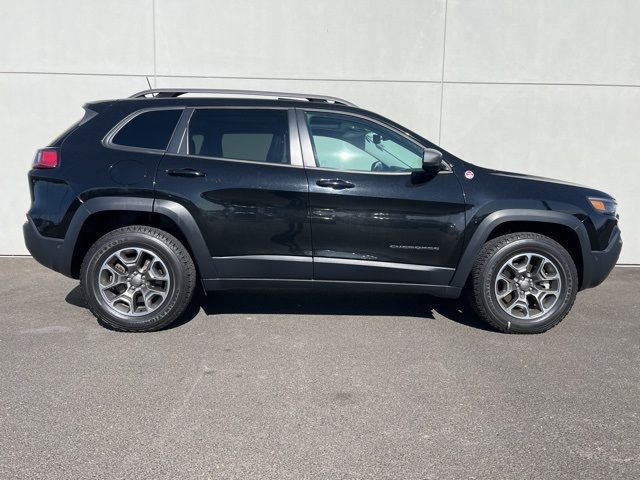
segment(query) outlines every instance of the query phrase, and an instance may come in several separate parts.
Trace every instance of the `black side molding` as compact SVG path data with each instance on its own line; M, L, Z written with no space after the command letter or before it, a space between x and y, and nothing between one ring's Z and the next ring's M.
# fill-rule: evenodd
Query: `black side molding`
M218 278L202 279L202 284L205 291L224 290L230 290L288 288L293 289L298 288L331 290L332 289L352 289L376 292L395 292L428 294L437 297L455 299L461 295L461 288L444 285L432 285L405 283L371 282L338 281L322 280L263 279L247 278L224 279Z

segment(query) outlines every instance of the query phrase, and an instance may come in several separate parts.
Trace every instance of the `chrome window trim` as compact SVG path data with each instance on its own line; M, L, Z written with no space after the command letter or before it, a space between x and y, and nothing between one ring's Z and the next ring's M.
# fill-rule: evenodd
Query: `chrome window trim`
M288 112L289 142L290 146L289 150L290 161L290 165L304 168L303 153L301 147L300 134L296 117L295 110L289 107Z
M190 154L188 157L193 158L221 161L239 163L245 163L266 166L284 167L293 168L303 168L303 165L297 165L265 162L237 159L224 158L220 157L206 156ZM182 157L186 157L188 156L180 153L169 152L163 153L166 155Z
M402 131L386 123L361 114L330 109L307 107L295 109L297 117L305 168L313 170L320 170L330 172L343 172L382 175L409 175L423 170L417 169L408 171L396 172L381 172L361 170L341 169L334 169L319 167L313 150L313 146L305 112L311 111L348 116L359 118L379 125L394 132L413 144L423 149L432 147L426 146L420 143ZM449 174L453 173L452 166L449 162L443 160L444 170L439 171L438 174Z
M184 110L186 106L176 106L174 107L150 107L134 111L126 116L113 127L108 132L103 138L101 142L104 147L124 151L157 154L163 155L171 144L173 137L174 137L179 126L181 117L179 117L165 149L155 149L143 147L130 146L113 143L113 139L119 132L122 128L139 115L152 111L177 110Z
M360 174L383 175L408 175L424 173L423 169L419 169L396 172L372 171L361 170L343 169L334 169L319 167L304 167L309 170L328 172L340 172ZM437 173L437 175L444 174L449 174L453 173L452 171L447 169L448 170L442 170Z
M185 140L187 132L187 126L192 114L194 110L192 107L186 107L179 119L175 130L170 141L166 153L184 153Z

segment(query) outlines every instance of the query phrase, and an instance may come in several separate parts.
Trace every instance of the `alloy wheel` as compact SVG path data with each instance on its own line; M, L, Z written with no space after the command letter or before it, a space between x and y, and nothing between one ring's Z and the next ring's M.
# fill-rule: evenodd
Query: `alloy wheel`
M562 282L559 268L554 261L539 253L519 253L509 258L499 269L494 285L494 294L499 305L506 313L515 318L522 319L535 319L544 315L554 308L560 297Z
M134 316L140 316L149 314L155 311L163 304L169 293L171 281L168 269L165 262L156 254L147 248L129 247L118 250L110 255L103 263L100 269L97 282L101 294L108 308L121 315Z

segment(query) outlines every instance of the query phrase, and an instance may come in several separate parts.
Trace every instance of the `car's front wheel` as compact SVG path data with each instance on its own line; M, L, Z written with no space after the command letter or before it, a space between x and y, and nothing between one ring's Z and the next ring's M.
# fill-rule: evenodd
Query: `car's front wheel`
M124 331L153 331L163 328L175 320L185 309L191 300L195 286L196 274L193 262L184 245L172 235L152 227L136 225L117 229L98 239L88 251L82 264L80 275L82 291L87 305L100 322L113 329Z
M535 233L524 232L510 234L498 237L486 243L477 258L471 274L471 284L470 301L475 310L482 319L500 331L510 333L541 333L557 325L567 314L574 303L578 287L578 274L572 258L565 248L549 237Z

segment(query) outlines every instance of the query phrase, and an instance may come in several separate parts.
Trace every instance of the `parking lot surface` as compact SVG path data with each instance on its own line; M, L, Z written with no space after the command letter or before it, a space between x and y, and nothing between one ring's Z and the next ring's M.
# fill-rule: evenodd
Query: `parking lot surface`
M571 314L555 329L537 336L503 335L485 328L462 303L415 295L323 293L305 291L221 292L199 299L181 324L158 333L128 334L103 329L83 306L77 282L51 272L27 258L0 258L0 478L142 478L307 479L362 478L387 479L510 478L640 478L640 268L617 268L603 286L581 293Z

